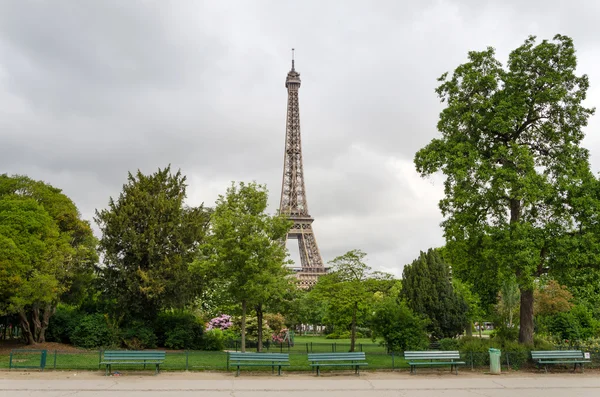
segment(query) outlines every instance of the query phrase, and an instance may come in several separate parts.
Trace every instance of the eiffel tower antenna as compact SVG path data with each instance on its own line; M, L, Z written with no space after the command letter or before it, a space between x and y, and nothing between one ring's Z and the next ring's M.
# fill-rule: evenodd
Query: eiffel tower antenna
M294 224L288 233L287 239L298 239L301 266L297 271L296 276L298 277L301 288L309 288L317 282L318 277L326 273L322 258L316 240L312 227L314 219L309 215L306 193L302 157L298 92L301 84L300 75L295 69L294 49L292 49L292 69L288 72L285 85L288 92L286 131L281 199L280 204L280 213L288 216Z

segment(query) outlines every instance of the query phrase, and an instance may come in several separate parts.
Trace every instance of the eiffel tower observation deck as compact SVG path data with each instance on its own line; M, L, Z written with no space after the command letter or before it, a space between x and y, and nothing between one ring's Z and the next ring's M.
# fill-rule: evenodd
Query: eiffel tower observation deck
M286 215L293 221L293 225L287 235L287 239L297 239L299 247L300 267L294 269L299 280L300 288L309 288L315 284L319 276L326 274L327 270L324 265L316 240L312 226L314 219L309 213L306 194L302 156L299 104L298 93L301 84L300 75L295 69L294 60L292 55L292 66L287 75L285 85L288 92L286 131L282 185L280 208L280 213Z

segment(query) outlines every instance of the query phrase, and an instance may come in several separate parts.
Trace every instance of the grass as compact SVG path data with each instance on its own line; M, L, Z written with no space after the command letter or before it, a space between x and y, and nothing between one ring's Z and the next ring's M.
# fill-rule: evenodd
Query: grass
M299 371L308 371L312 369L308 366L307 352L349 352L350 339L333 340L322 337L296 337L294 346L272 346L265 352L282 352L290 354L290 366L286 370ZM222 371L227 370L227 354L223 352L193 351L167 352L165 363L161 365L161 370L180 370L201 371L205 370ZM100 368L99 363L101 358L98 351L80 352L48 351L46 362L46 369L68 370L104 370L104 366ZM397 356L388 355L383 347L365 337L356 341L356 350L367 352L368 369L389 369L401 367L406 367L404 360ZM40 355L39 354L23 354L13 357L13 363L18 362L18 365L39 366ZM113 370L138 370L143 367L138 365L125 365L121 366L113 366ZM9 368L9 354L0 355L0 368ZM270 368L262 367L251 367L243 370L250 371L270 371ZM154 370L150 364L146 369Z

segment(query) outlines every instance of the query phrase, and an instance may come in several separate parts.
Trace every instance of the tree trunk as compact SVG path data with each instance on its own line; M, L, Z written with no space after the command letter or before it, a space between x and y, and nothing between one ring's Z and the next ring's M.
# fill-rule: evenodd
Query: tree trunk
M473 328L473 324L470 320L466 328L466 336L468 337L472 337L473 335L473 331L472 333Z
M358 304L359 303L355 302L353 308L352 318L351 331L351 339L350 352L354 352L355 350L356 327L357 308Z
M246 342L245 338L246 330L246 305L247 305L245 300L243 300L242 303L242 309L241 330L241 353L245 353Z
M534 309L533 305L534 303L534 298L533 289L528 289L520 288L521 293L520 304L520 321L519 342L522 344L533 345L533 337L534 325L533 321Z
M35 343L34 337L31 331L30 324L28 320L27 315L24 310L20 310L19 312L19 316L21 324L22 332L27 344L30 345L36 344Z
M36 342L39 342L39 338L41 327L41 322L39 314L39 306L38 304L34 304L32 308L32 318L31 324L33 327L32 331L33 337Z
M37 341L39 343L44 343L45 341L45 333L48 327L50 317L54 314L56 310L56 306L50 304L46 304L43 311L41 321L41 325Z
M257 334L258 334L257 352L262 352L262 348L263 324L263 317L262 304L258 304L256 307L257 320L258 324Z

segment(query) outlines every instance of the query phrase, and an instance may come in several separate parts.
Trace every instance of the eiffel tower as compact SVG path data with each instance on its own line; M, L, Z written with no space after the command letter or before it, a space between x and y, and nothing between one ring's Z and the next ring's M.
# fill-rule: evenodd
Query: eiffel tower
M301 84L300 75L295 69L294 65L293 48L292 51L292 67L287 76L285 85L288 92L288 98L283 176L280 206L280 213L286 215L293 221L293 225L287 235L287 239L298 239L301 267L294 269L301 288L309 288L315 284L319 276L325 274L327 270L324 266L312 227L314 219L309 214L306 195L302 157L298 93Z

